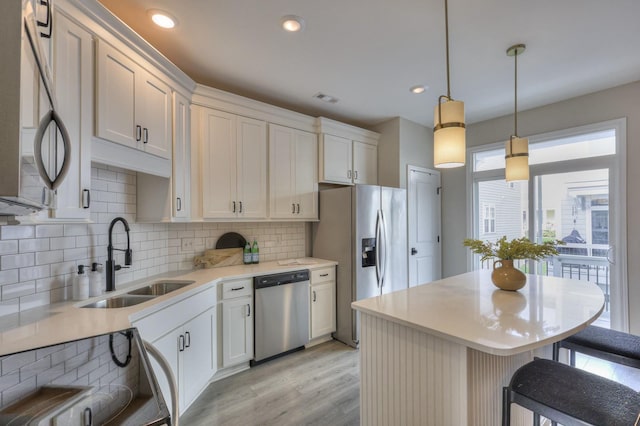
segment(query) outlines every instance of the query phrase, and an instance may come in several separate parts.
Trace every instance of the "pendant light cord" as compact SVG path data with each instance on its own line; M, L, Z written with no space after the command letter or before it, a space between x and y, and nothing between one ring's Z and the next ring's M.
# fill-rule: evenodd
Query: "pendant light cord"
M450 82L449 59L449 42L448 19L448 1L446 0L444 1L445 9L445 28L446 50L446 65L447 87L447 98L451 101L450 86Z
M515 73L514 84L515 88L514 93L514 132L515 130L514 136L516 137L518 136L517 119L517 110L518 112L517 103L517 62L518 55L517 50L515 56L514 54L515 64Z

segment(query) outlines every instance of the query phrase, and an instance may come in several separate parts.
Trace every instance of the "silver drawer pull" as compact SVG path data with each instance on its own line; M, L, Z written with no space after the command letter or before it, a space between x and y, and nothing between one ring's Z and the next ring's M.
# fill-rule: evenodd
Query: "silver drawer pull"
M237 291L241 290L245 288L243 285L242 287L236 288L232 288L231 291Z

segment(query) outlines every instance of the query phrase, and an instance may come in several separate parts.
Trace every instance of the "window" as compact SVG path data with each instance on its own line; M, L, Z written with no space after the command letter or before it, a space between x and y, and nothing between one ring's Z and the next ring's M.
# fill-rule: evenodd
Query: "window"
M487 203L483 204L483 233L495 233L496 226L495 225L495 205Z

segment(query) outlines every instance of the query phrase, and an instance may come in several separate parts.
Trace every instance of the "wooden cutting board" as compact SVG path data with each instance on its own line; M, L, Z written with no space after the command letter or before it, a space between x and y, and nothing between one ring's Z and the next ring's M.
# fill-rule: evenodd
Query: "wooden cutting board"
M235 265L243 264L243 248L229 248L225 249L214 249L205 251L204 255L194 257L194 266L199 267L210 268Z

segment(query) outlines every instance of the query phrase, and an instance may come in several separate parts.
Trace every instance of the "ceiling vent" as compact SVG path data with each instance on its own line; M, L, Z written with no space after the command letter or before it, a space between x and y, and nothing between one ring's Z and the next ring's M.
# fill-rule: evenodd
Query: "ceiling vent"
M325 102L334 104L338 102L340 100L337 98L320 92L316 94L313 97Z

